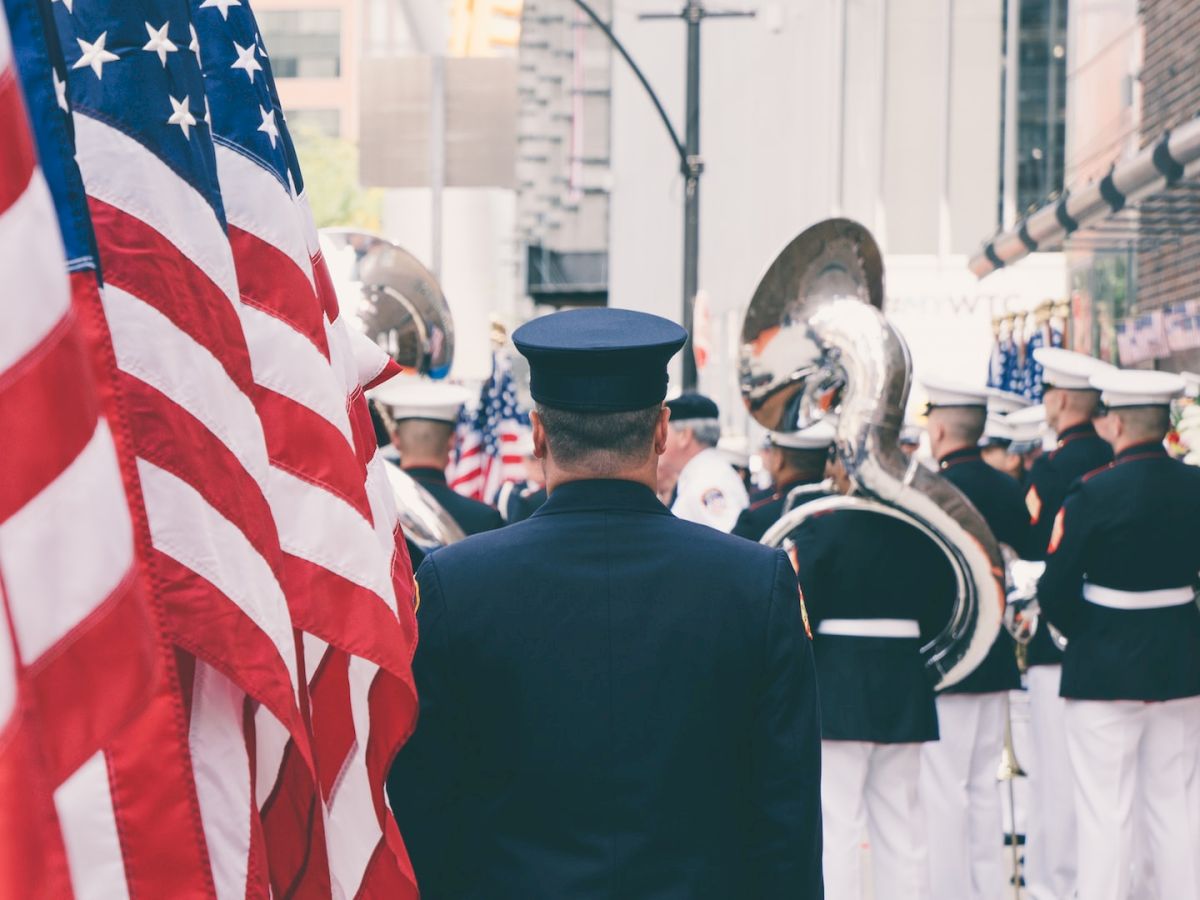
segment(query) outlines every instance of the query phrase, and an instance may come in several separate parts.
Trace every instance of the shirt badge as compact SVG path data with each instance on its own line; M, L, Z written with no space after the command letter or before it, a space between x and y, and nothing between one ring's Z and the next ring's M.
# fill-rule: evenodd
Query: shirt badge
M1032 486L1029 490L1026 496L1025 501L1027 509L1030 515L1030 523L1035 525L1038 523L1042 509L1042 501L1038 492L1036 486Z

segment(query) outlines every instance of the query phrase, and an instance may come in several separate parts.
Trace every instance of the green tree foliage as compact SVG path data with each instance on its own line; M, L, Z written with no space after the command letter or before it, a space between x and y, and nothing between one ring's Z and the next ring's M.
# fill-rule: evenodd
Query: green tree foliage
M355 227L370 231L380 230L382 207L382 190L364 187L359 183L358 149L353 143L343 138L333 137L307 126L299 126L293 134L308 197L317 227Z

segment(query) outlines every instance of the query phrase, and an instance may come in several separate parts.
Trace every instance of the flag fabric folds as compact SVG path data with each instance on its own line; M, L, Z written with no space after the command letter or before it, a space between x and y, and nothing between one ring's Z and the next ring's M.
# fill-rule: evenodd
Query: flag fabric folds
M371 343L353 336L338 313L263 45L248 3L237 0L62 2L6 0L42 157L61 164L49 225L85 235L89 253L72 250L52 264L31 255L6 261L3 271L32 269L65 282L67 269L86 269L84 305L94 326L84 339L97 361L98 387L120 429L97 424L94 435L118 434L108 460L122 500L131 585L143 574L150 604L141 635L161 674L144 704L96 740L93 755L63 760L67 783L87 777L71 804L55 800L75 895L94 895L95 866L105 865L105 896L416 896L415 883L382 790L386 768L415 723L411 570L362 394L362 382L387 377L396 367ZM111 807L112 833L71 839L68 812L81 816L102 793ZM120 560L78 522L64 535L73 553ZM39 616L51 618L59 601L77 603L73 585L42 588ZM17 420L47 438L59 416L15 410ZM42 391L77 402L59 381L43 380ZM5 304L24 304L45 322L43 307L17 295ZM95 690L113 692L106 672ZM0 427L11 412L0 404Z

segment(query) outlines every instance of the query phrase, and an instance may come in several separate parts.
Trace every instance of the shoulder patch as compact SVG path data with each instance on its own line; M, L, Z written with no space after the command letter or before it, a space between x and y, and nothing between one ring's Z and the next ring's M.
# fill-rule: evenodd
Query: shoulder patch
M1036 525L1038 523L1042 509L1042 501L1035 485L1031 486L1025 497L1025 504L1030 516L1030 524Z
M725 496L720 488L713 487L706 490L701 494L701 503L707 511L715 515L719 515L725 512L727 504Z

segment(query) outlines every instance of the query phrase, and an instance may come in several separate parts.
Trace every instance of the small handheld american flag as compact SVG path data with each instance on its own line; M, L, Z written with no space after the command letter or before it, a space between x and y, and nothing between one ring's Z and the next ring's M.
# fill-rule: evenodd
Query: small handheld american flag
M464 407L458 422L455 456L450 468L449 481L452 487L461 494L493 504L502 485L509 481L518 481L524 478L523 458L516 449L519 440L529 429L529 415L519 408L511 371L511 361L506 353L494 352L492 374L483 386L477 407L472 411Z

